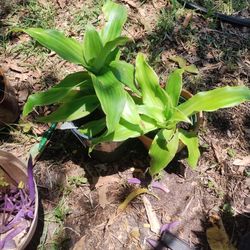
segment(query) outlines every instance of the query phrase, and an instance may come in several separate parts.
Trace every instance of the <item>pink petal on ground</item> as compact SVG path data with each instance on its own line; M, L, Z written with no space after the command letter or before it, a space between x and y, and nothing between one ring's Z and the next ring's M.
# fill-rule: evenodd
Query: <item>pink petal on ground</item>
M155 248L159 245L159 241L151 239L146 239L146 240L151 247Z
M165 231L170 231L171 233L171 231L174 227L178 226L180 222L176 221L174 222L168 223L161 226L160 233L163 233Z
M170 191L165 185L159 182L155 181L153 181L151 185L153 188L157 188L160 189L166 193L169 193Z
M130 178L129 180L128 178L128 183L133 184L141 184L141 180L140 180L137 178Z

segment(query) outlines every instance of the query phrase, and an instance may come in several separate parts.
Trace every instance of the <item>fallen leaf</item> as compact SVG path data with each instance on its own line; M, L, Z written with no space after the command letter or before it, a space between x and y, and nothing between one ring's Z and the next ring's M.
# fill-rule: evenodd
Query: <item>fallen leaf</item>
M4 66L6 70L10 70L9 69L12 71L19 73L26 73L28 72L27 68L24 67L20 67L16 61L12 58L9 58L5 60L6 64Z
M198 74L199 72L198 68L193 64L192 65L186 66L184 68L187 72L195 74Z
M135 239L139 241L140 239L140 232L138 227L134 228L133 228L130 233L130 236Z
M214 141L212 141L212 148L214 152L215 156L216 159L219 164L223 164L222 163L226 158L225 154L220 146Z
M61 9L65 8L66 4L67 4L67 0L57 0L58 3Z
M75 243L73 250L84 250L85 242L85 236L86 238L85 234L82 238L81 236L81 239Z
M160 230L161 226L156 214L152 207L152 206L149 200L146 196L142 196L144 197L142 198L146 211L149 223L150 223L150 227L151 231L157 234L161 231Z
M123 0L124 3L126 3L130 6L137 9L137 5L138 4L134 3L134 1L130 0Z
M243 157L242 159L235 159L233 163L233 165L240 166L250 166L250 156L245 156L247 157Z
M100 176L98 179L97 183L95 184L95 188L97 189L102 186L108 184L115 183L113 182L118 182L120 181L120 177L119 179L116 175L112 175L108 176Z
M187 62L185 58L178 56L170 56L169 58L170 60L175 62L178 63L179 67L181 68L186 67Z
M19 82L23 82L27 81L28 77L29 79L29 74L27 73L22 73L15 76L16 79L19 79Z
M213 226L207 229L206 232L207 240L211 249L212 250L236 250L236 249L231 243L226 232L222 221L220 217L216 214L212 214L210 217L210 221L212 222Z
M189 12L186 16L183 22L183 24L182 24L184 28L186 28L190 22L192 18L193 15L192 12Z
M128 195L126 199L120 204L117 210L117 213L123 212L127 207L130 202L139 195L145 193L149 193L148 189L144 188L139 188L137 189L136 189Z
M97 191L98 191L99 202L100 206L104 209L107 204L108 206L109 202L107 199L107 197L108 185L105 185L101 186L100 189L99 187Z
M18 96L19 102L25 102L27 100L29 93L28 89L23 89L18 91Z
M9 69L15 72L20 73L24 73L28 71L26 70L22 67L21 67L16 64L11 64L13 65L10 65Z

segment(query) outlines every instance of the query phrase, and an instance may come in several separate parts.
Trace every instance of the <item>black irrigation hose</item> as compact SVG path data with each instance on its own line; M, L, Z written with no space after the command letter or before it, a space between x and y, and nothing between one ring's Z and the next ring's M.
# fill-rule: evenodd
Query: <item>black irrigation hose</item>
M235 16L230 16L216 12L211 15L223 21L233 24L237 25L242 26L250 27L250 18L243 18ZM202 13L203 14L207 14L208 12L208 10L207 9L196 4L191 2L187 2L182 0L178 0L182 5L183 3L185 7L190 9L194 9Z

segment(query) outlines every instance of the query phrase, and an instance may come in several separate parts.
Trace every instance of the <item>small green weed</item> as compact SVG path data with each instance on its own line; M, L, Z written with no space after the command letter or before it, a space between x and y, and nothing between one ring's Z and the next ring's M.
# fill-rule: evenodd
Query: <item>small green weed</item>
M183 7L178 5L178 6L179 8L176 7L177 5L173 5L172 8L164 9L161 10L160 13L158 21L157 28L160 30L164 30L165 32L172 33L178 19L185 11Z
M222 211L226 214L232 216L234 216L234 210L232 206L228 203L225 203L223 206Z
M229 155L232 159L233 158L236 156L236 153L234 149L230 148L227 150L228 157Z
M98 17L101 11L102 1L94 1L93 6L83 6L83 8L79 10L74 10L74 12L72 12L73 19L71 23L70 24L69 29L72 30L78 34L82 34L85 32L86 26L86 25L90 23L95 26L98 22Z
M87 178L86 178L82 176L71 176L70 178L69 176L68 182L70 186L74 186L78 187L83 185L87 183Z
M31 0L29 1L28 1L27 5L23 5L19 11L20 13L18 23L14 26L18 26L23 28L32 27L49 28L53 28L55 24L54 19L56 13L53 5L48 1L46 4L42 5L36 0Z
M65 228L63 227L59 227L55 232L53 236L53 239L51 244L51 248L49 249L54 250L56 250L65 249L64 245L70 240L69 235L68 237L65 231Z
M55 208L53 211L53 215L57 222L60 223L58 222L63 222L67 215L68 215L69 211L69 209L66 204L64 199L61 199L59 203Z
M35 56L39 58L39 64L44 65L45 55L48 51L40 46L35 46L38 44L33 41L28 41L21 44L15 42L15 46L10 46L9 42L12 37L10 33L13 29L18 28L34 27L45 28L54 28L55 24L54 15L55 17L56 12L51 2L46 2L46 4L42 5L37 0L31 0L21 4L19 3L14 4L13 8L11 8L12 12L9 13L5 20L3 20L4 28L0 29L0 42L1 52L6 54L19 53L21 52L26 55L27 58L31 56Z
M35 56L37 59L39 56L39 60L37 60L37 64L36 65L37 67L41 67L45 62L48 58L48 53L51 52L47 49L39 45L36 41L32 40L29 40L29 41L22 43L17 43L15 46L6 48L6 53L9 54L17 54L22 53L25 57L26 58L30 58L28 57Z
M201 1L195 1L198 3L202 6L208 9L208 12L211 14L215 11L230 15L234 13L250 6L250 2L247 0L208 0L205 0Z
M207 183L207 187L214 192L220 197L223 197L224 195L223 191L222 190L213 179L209 179Z

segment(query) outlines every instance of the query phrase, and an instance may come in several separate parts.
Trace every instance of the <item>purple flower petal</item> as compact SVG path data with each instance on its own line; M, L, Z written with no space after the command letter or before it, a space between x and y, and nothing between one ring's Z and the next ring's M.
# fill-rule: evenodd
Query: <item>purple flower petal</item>
M169 193L170 191L164 184L156 181L153 181L151 185L154 189L155 188L160 189L166 193Z
M128 183L133 184L141 184L141 180L140 180L137 178L130 178L129 180L128 178Z
M12 241L14 237L23 231L28 227L26 226L28 225L25 224L21 225L17 227L12 231L8 234L6 236L3 240L0 240L0 250L2 250L5 246L6 242Z
M29 193L30 199L33 201L35 198L35 188L33 173L33 169L32 156L30 155L28 162L28 179Z
M161 226L160 233L163 233L165 231L170 231L171 233L171 231L174 227L178 226L180 222L176 221L174 222L168 223Z
M11 240L5 242L4 249L6 250L10 249L9 250L17 249L17 247L15 242L12 238Z
M15 187L11 188L5 192L0 194L0 213L2 213L2 216L0 228L0 250L4 248L5 249L11 248L13 244L13 238L19 233L28 229L29 225L26 220L32 221L34 217L35 193L35 185L33 175L33 169L32 158L30 157L28 161L28 178L27 189L23 188L19 188ZM1 234L7 234L3 236Z
M151 247L156 248L158 245L159 247L159 241L157 240L150 239L146 239L146 240L149 244Z

